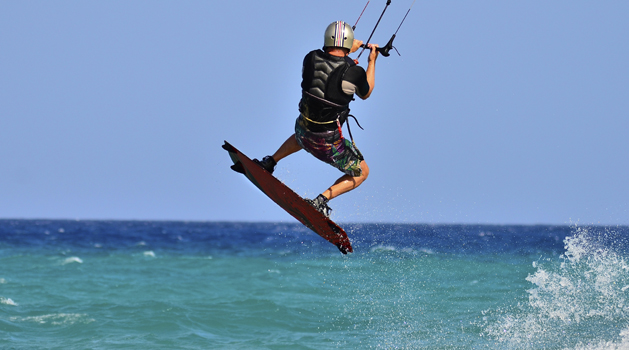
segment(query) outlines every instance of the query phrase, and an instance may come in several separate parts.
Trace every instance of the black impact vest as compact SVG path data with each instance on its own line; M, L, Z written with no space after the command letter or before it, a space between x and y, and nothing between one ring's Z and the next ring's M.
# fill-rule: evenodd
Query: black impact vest
M356 65L353 60L348 57L341 57L333 56L321 50L313 50L304 59L303 66L302 81L301 86L304 93L300 102L300 112L309 119L323 124L311 125L313 129L333 129L338 127L335 122L338 118L341 123L344 123L349 113L349 104L353 99L353 95L348 95L343 92L342 87L343 76L349 68Z

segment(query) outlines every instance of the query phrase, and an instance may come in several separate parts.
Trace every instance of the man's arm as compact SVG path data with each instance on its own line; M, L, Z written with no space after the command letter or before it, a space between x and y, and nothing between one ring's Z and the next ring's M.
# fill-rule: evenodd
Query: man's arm
M351 47L350 54L355 52L360 48L363 43L363 41L355 39L354 38L352 49Z
M369 89L368 93L362 96L358 95L363 100L367 99L371 94L374 88L375 82L375 63L379 53L377 50L378 46L377 44L367 44L371 50L368 60L368 66L366 72L367 81L369 85Z

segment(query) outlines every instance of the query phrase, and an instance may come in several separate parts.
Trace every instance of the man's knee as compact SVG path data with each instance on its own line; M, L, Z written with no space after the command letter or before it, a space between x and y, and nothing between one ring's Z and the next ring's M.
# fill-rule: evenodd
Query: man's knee
M364 161L365 160L361 161L361 177L360 175L361 182L367 179L367 178L369 174L369 168L366 162Z

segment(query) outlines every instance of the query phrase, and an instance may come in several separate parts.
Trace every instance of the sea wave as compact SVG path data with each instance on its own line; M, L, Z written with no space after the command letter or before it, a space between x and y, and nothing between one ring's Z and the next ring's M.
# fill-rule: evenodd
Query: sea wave
M0 297L0 304L15 306L18 306L18 304L11 299L10 298L6 298Z
M504 310L495 310L498 320L485 328L485 333L512 348L526 349L548 346L552 344L567 348L592 349L626 349L629 344L629 301L627 293L629 286L629 265L623 251L618 251L607 245L601 243L610 239L595 234L586 228L575 228L575 234L565 239L565 252L558 261L552 260L533 263L536 271L525 279L535 286L528 290L528 303ZM595 340L586 344L579 343L571 344L583 333L596 335ZM609 230L602 235L614 235Z
M375 253L391 253L396 252L394 253L415 254L421 253L423 254L430 255L434 254L434 250L427 248L417 248L417 249L410 247L405 247L401 248L391 245L376 245L370 248L370 252Z
M96 321L85 314L73 313L59 313L57 314L49 314L37 316L14 316L9 318L10 321L15 322L31 322L40 324L63 325L69 325L77 323L88 324Z
M75 256L73 257L69 257L65 259L62 263L64 265L73 263L77 263L82 264L83 262L84 261L80 258Z

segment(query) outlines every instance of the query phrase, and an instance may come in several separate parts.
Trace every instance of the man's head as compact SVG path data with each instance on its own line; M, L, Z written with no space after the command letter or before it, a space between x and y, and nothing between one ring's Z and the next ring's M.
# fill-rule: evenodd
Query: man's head
M337 48L346 49L348 54L352 48L354 40L354 34L352 29L350 25L342 21L337 21L330 24L326 29L324 36L324 49L331 48Z

